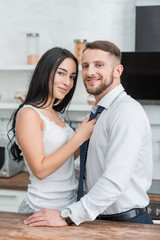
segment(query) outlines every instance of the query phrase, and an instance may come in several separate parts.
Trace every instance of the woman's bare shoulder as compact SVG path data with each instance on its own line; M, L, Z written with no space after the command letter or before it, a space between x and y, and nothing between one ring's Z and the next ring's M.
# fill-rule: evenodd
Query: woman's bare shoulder
M36 120L40 119L40 117L38 113L34 108L30 107L25 107L21 109L20 109L17 115L17 120L20 119L26 119L24 120L33 119L31 120L38 119Z

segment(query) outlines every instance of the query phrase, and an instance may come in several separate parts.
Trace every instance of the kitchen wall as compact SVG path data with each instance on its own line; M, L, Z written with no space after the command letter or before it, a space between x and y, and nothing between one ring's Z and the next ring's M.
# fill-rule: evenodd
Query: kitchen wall
M135 8L135 0L130 0L130 4L128 4L128 0L116 0L112 1L108 0L81 0L77 1L73 0L45 0L47 1L39 0L0 0L0 36L1 42L0 47L1 57L3 53L3 59L0 57L0 64L8 64L12 63L17 64L22 64L26 63L25 44L26 32L40 32L40 50L41 54L50 48L57 45L65 47L72 51L74 46L73 39L78 38L85 38L91 41L97 39L107 39L114 42L123 50L134 50Z
M40 35L40 55L41 55L50 48L57 46L62 46L74 52L74 44L73 40L78 38L90 41L101 39L106 39L113 42L123 51L135 51L135 14L136 6L155 5L160 5L160 0L116 0L112 1L108 0L45 0L0 0L0 72L0 92L1 98L0 102L15 102L14 96L16 91L25 91L27 88L32 72L33 71L13 71L3 70L3 66L23 65L26 64L26 33L33 32L38 32ZM160 123L160 106L144 106L146 112L149 117L153 131L154 166L153 178L160 178ZM77 88L72 103L86 103L88 95L85 91L82 81L81 76L79 76Z
M26 32L38 32L40 35L40 55L53 46L63 46L74 52L74 44L73 40L78 38L90 41L98 39L106 39L114 42L124 51L134 51L135 45L135 0L131 0L128 6L128 0L116 0L112 1L108 0L81 0L77 1L73 0L20 0L0 0L0 50L1 56L0 61L0 65L21 64L26 64ZM14 93L18 90L24 91L27 86L27 80L30 79L30 75L23 72L3 72L0 77L8 80L0 84L3 84L0 92L2 95L2 101L14 101ZM75 95L73 101L82 103L86 102L87 95L80 77L77 88L79 90ZM8 74L12 74L12 78L9 78ZM5 86L12 86L12 90Z

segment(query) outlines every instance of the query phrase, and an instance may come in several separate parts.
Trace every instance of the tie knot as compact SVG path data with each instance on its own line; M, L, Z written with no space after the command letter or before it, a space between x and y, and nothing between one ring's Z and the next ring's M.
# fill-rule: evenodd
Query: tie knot
M104 107L100 106L99 105L95 114L91 112L90 119L91 120L97 117L97 115L101 113L104 109Z

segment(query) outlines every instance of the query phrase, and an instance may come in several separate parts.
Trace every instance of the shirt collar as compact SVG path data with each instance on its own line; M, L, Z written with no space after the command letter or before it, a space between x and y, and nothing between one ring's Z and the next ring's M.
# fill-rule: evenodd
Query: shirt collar
M107 109L109 108L112 103L117 97L120 93L124 91L124 89L122 85L120 84L114 88L103 97L98 103L98 105L94 104L96 105L93 105L91 109L93 113L95 113L99 105Z

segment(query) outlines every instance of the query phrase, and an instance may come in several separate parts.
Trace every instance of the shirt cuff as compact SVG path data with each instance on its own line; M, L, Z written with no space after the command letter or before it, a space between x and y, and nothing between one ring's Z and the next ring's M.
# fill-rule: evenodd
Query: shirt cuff
M92 206L88 203L89 204L85 204L85 203L87 199L86 198L86 194L81 200L66 207L69 208L71 210L71 214L70 217L75 224L78 225L86 221L91 221L95 220L95 219L99 214L99 212L92 210L94 209L93 206ZM88 211L85 210L88 209Z
M75 224L78 225L85 221L90 221L90 219L88 218L86 213L82 206L81 201L77 202L69 206L66 207L69 208L71 210L71 214L70 217Z

